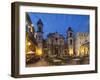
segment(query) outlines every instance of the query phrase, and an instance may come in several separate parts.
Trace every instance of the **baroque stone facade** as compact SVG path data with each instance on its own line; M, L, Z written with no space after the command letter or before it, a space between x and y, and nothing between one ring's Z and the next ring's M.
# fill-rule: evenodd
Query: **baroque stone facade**
M56 32L54 33L52 33L48 34L47 39L47 48L48 50L47 54L51 57L62 57L64 53L64 42L65 44L63 35L60 34Z

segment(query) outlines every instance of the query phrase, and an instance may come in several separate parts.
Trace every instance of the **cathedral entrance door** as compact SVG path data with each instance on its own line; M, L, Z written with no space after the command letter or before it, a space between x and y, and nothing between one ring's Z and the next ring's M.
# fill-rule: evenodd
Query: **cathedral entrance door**
M55 55L58 56L58 48L55 48Z

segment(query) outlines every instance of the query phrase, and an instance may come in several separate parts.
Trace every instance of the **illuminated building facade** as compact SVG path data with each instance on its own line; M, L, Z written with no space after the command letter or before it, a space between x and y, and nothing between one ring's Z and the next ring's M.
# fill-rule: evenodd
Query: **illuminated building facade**
M26 46L25 47L26 59L26 63L28 63L30 59L36 55L36 52L37 44L36 40L34 36L35 32L34 25L32 23L30 18L28 14L26 12L26 31L25 44Z
M85 32L79 32L76 34L75 47L75 53L78 53L75 55L79 56L82 56L89 55L89 33Z
M34 36L35 30L33 25L28 14L26 12L26 41L25 39L26 43L26 54L28 54L30 52L28 51L35 52L36 48L36 44L37 46L36 41L36 40Z

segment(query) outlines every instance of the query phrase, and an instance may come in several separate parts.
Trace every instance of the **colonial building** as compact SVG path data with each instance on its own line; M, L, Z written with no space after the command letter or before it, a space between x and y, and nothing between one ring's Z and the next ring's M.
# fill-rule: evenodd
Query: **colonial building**
M25 36L26 34L25 41L25 46L26 44L25 48L26 58L26 63L29 63L29 61L35 54L36 56L36 50L37 44L36 40L34 36L35 32L34 25L32 23L28 13L26 13L26 32Z
M28 32L30 34L34 35L35 32L34 25L33 25L28 13L26 13L26 22L25 20L26 26L26 32ZM33 35L33 37L34 37L34 36Z
M26 54L30 53L28 52L31 51L35 52L37 43L36 44L36 40L34 36L35 30L30 18L28 14L26 12L26 41L25 39L26 43Z
M69 55L69 56L73 56L74 54L74 47L75 49L74 44L74 32L70 26L67 30L67 43L68 49L67 47Z
M47 52L49 57L59 57L63 56L64 52L64 42L65 44L64 39L63 35L62 35L57 32L53 33L48 34L47 39L47 46L48 52Z
M79 32L76 34L75 47L75 52L77 56L80 56L89 55L89 33L83 32Z

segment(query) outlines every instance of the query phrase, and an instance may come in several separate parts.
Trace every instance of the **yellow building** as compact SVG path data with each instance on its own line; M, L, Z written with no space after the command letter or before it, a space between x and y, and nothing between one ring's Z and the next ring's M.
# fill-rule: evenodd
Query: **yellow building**
M41 51L37 46L37 42L35 36L35 32L34 25L33 25L28 13L26 13L26 30L25 43L25 47L26 59L26 63L28 63L33 57L35 60L36 56L40 56L41 55Z

